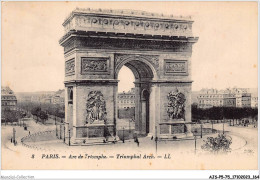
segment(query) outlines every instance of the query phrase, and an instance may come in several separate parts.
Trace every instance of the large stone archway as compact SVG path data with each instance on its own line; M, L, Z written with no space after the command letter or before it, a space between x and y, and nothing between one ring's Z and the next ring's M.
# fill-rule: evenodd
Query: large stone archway
M116 128L117 118L117 105L118 73L123 65L131 69L135 76L136 112L136 124L135 129L137 134L147 134L164 138L180 137L189 135L190 131L191 113L191 83L192 83L190 71L191 67L192 44L197 42L198 38L192 36L192 20L188 18L159 16L152 13L142 12L134 12L103 10L75 9L70 15L63 24L65 28L65 34L59 42L64 47L65 63L65 90L66 94L65 99L65 130L68 138L68 130L70 130L72 138L72 142L83 142L102 141L104 136L104 132L108 132L116 138L117 132Z
M156 69L158 66L158 56L145 55L133 54L115 54L115 79L117 79L119 70L121 69L123 65L127 66L133 73L135 77L135 121L136 119L135 126L135 132L138 134L146 135L151 131L149 127L153 119L152 118L150 122L150 112L154 112L156 110L151 108L155 106L150 106L150 97L151 89L152 81L157 79L157 74Z

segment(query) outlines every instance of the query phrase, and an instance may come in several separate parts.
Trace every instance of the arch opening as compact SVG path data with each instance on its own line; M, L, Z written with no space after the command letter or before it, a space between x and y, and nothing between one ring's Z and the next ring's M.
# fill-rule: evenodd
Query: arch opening
M116 125L117 133L120 139L123 140L129 139L133 137L133 135L135 128L135 103L136 105L135 98L135 86L134 84L136 75L134 75L133 71L126 66L123 66L120 70L118 76L119 83L118 84L117 105L117 121Z
M149 131L150 123L150 100L151 86L151 82L156 76L154 69L152 68L150 64L139 59L129 60L129 59L124 61L116 67L115 78L119 80L119 84L118 86L119 90L117 95L118 99L117 101L118 113L122 112L122 106L118 105L122 103L122 100L126 102L132 102L122 98L123 97L134 97L134 114L132 110L131 110L134 117L130 120L135 122L134 127L134 131L128 131L132 133L130 136L133 137L135 133L139 135L144 135L144 136L148 135ZM128 83L132 83L134 79L134 86L129 93L122 94L122 85L121 83L125 84L125 82L120 82L122 74L121 73L126 68L132 72L134 78L131 78L127 71L124 75L129 76L127 79ZM119 117L122 118L121 114L118 114L118 120L117 124L121 124ZM131 107L129 106L128 110ZM129 123L130 128L130 121Z
M134 75L136 80L144 79L148 79L152 80L153 79L157 79L157 76L155 68L145 59L135 59L135 57L132 57L130 58L122 60L116 67L115 70L115 79L118 79L118 74L122 67L124 66L128 67L132 71Z

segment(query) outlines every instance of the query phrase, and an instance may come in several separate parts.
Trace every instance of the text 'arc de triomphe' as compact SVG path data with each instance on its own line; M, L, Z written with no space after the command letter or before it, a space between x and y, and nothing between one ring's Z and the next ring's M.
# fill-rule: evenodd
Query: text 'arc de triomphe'
M191 74L191 65L192 45L197 42L198 38L192 36L192 25L193 21L189 18L158 15L153 13L134 11L77 9L68 16L63 24L65 30L65 34L59 42L64 47L65 65L65 122L66 134L70 128L72 142L76 143L101 140L104 137L105 129L115 138L117 134L116 126L117 120L117 108L118 74L122 66L126 66L131 69L135 77L135 132L140 135L157 135L162 138L169 138L182 136L186 136L190 134L191 112L191 87L192 83Z

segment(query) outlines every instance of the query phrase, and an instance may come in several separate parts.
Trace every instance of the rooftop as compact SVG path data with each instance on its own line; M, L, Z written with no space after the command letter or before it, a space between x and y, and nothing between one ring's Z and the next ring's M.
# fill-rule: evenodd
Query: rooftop
M1 95L14 95L14 92L9 88L11 87L6 86L2 86L1 89Z

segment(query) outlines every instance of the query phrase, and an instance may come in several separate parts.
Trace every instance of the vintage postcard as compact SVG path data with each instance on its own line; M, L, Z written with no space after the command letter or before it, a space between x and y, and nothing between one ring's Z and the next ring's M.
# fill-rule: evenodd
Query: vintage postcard
M3 170L170 170L258 170L258 164L258 2L162 2L34 2L30 2L2 2L2 14L1 18L2 32L1 127L1 165Z

